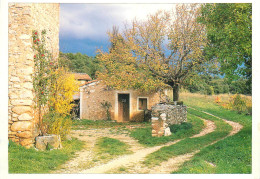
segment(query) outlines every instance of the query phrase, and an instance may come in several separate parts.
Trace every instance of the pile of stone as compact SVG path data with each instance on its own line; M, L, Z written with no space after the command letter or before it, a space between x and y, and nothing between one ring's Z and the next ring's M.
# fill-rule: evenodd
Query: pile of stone
M152 136L156 136L158 137L163 136L167 136L171 135L171 134L169 126L175 124L179 124L187 121L187 107L182 105L162 104L158 104L152 107L152 119L151 117L152 123Z

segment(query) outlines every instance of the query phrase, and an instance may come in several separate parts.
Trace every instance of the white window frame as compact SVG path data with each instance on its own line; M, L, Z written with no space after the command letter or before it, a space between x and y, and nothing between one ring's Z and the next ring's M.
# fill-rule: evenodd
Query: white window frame
M147 99L147 110L149 107L149 98L147 97L137 97L137 111L145 111L143 110L139 110L139 100L140 98L144 98Z

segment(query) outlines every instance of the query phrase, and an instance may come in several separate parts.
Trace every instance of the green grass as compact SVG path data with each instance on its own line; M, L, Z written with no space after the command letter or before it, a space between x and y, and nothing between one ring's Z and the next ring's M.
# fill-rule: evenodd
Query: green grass
M72 127L72 129L76 130L81 129L81 130L88 129L106 128L119 128L129 126L135 126L137 125L143 127L151 125L151 123L145 122L126 122L122 123L113 121L101 120L94 120L83 119L79 120L73 120Z
M74 153L79 150L83 148L83 142L73 138L72 140L68 140L63 142L62 144L63 148L59 150L42 151L38 151L33 148L27 149L11 141L10 141L8 150L9 164L9 173L50 173L50 171L55 170L58 166L62 164L66 161L73 157Z
M101 137L103 138L99 138L97 142L95 147L96 149L97 156L97 160L101 160L100 159L107 161L105 160L110 160L116 157L121 155L128 154L132 153L133 152L129 150L130 146L125 143L120 141L120 140L115 139L106 137Z
M191 123L193 127L187 130L183 129L182 130L178 130L176 133L172 133L172 135L168 136L156 137L152 137L152 129L150 125L150 127L142 128L138 128L132 131L131 132L130 136L136 139L142 144L149 147L158 145L165 144L165 143L179 139L180 139L191 136L200 132L204 126L204 124L202 120L195 116L191 114L188 114L187 117L187 122Z
M157 151L148 155L143 163L148 166L153 166L158 165L162 162L167 160L172 157L192 152L201 149L207 145L228 135L228 134L232 129L232 127L223 121L215 117L206 114L201 112L190 109L187 111L191 114L196 115L208 120L214 121L216 127L215 131L206 135L200 137L194 138L187 138L173 145L164 147Z
M197 99L193 98L186 99L186 104L196 109L206 111L210 113L225 119L237 122L244 126L242 130L233 136L231 136L212 145L204 148L197 154L194 157L191 161L185 162L181 168L175 173L243 173L248 174L252 172L252 163L251 165L252 153L251 147L252 139L252 117L248 115L239 114L234 111L231 111L224 109L220 106L216 105L205 98L197 97ZM208 162L212 163L216 166L209 165Z

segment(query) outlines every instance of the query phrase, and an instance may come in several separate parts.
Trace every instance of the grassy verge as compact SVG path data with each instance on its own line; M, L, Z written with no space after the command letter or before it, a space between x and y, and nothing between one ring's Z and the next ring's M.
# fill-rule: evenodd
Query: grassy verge
M76 139L71 139L73 140L67 140L62 143L63 147L63 148L59 150L43 151L38 151L33 148L27 149L10 141L9 146L8 153L9 161L9 173L49 173L51 170L55 170L58 166L62 164L73 156L75 152L83 148L84 143L83 142Z
M101 137L103 138L99 138L95 147L96 149L97 156L96 160L108 161L116 157L121 155L128 154L132 153L132 151L128 150L130 147L130 146L119 140L111 138L105 137Z
M252 139L252 116L238 114L234 111L229 111L218 106L211 102L206 98L200 97L202 96L197 96L197 99L193 98L186 99L186 104L196 109L206 111L222 118L236 122L240 123L244 127L241 131L235 135L229 137L203 149L197 154L194 157L191 161L185 162L181 168L175 173L251 173L251 169L252 167L251 163L252 153L251 147Z
M146 127L150 125L151 125L151 123L145 122L127 122L121 123L113 121L101 120L95 120L97 121L85 119L80 119L82 120L73 120L72 127L73 130L85 129L89 129L106 128L120 128L129 126L133 126Z
M173 134L169 136L156 137L152 137L151 129L151 125L150 127L142 128L138 128L132 131L131 132L130 136L136 139L142 144L149 147L167 143L168 142L187 137L191 136L200 132L204 126L204 124L202 120L195 116L190 114L188 114L187 117L187 122L191 123L193 127L191 129L185 130L179 130L175 133L171 133Z
M199 150L213 142L222 138L228 135L228 134L232 129L232 127L223 121L219 119L214 117L195 110L189 109L188 112L194 115L196 115L208 120L214 121L216 127L215 131L211 133L201 137L195 138L187 138L181 141L176 144L170 146L164 147L157 151L148 155L143 163L148 166L154 166L159 164L164 161L165 161L174 156L176 156L192 152L196 150Z

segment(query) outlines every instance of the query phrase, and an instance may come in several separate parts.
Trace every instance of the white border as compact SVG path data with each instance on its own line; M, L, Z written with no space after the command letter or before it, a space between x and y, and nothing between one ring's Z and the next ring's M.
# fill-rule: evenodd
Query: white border
M93 177L110 178L117 179L122 178L122 175L113 174L109 175L99 174L101 175L87 175L67 174L61 175L37 174L8 174L8 159L7 136L8 130L6 126L8 126L8 71L8 23L7 19L8 15L8 2L23 2L46 3L131 3L196 3L212 3L216 2L221 3L253 3L253 74L253 95L252 93L253 101L253 119L252 123L253 139L252 143L253 147L252 159L253 165L252 171L254 175L246 174L241 175L237 174L222 174L184 175L180 174L174 175L150 175L146 174L145 177L158 178L158 177L171 178L195 178L206 179L210 178L214 179L225 178L234 178L238 179L247 178L251 178L260 179L260 154L259 156L260 148L260 121L259 123L260 116L259 105L260 96L259 92L260 90L259 85L260 85L258 80L260 76L260 59L259 61L260 53L260 27L260 8L258 0L209 0L205 1L199 0L198 1L184 0L180 1L174 0L131 0L133 1L125 0L109 0L109 2L102 0L44 0L46 1L38 0L30 1L32 0L19 0L13 1L5 0L1 0L0 14L1 22L0 34L1 44L0 53L1 57L0 64L1 68L0 73L2 79L0 88L1 92L0 119L3 125L0 125L0 154L0 178L23 178L30 179L41 178L46 179L46 177L51 178L66 178L75 177L80 178ZM123 175L123 177L129 178L134 176L136 178L142 178L145 176L141 174L137 174L135 175Z

